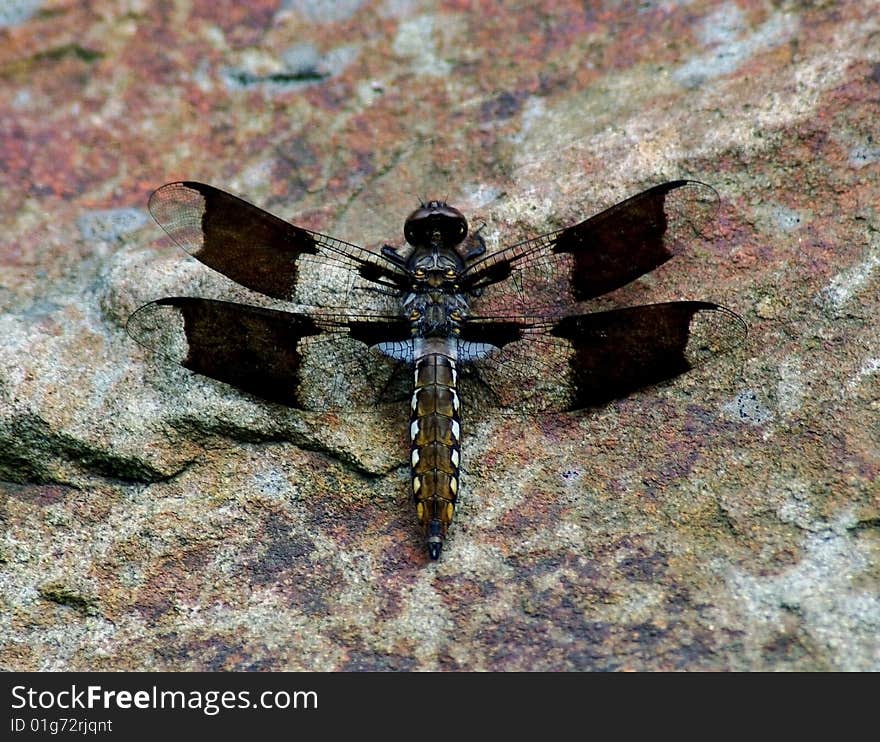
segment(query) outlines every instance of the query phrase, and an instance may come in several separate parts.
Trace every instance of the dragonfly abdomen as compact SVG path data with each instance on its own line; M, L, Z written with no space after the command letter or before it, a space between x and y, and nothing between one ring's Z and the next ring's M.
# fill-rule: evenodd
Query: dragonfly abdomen
M410 428L411 446L412 487L418 518L426 537L429 555L433 560L439 557L447 530L452 520L459 489L460 445L461 432L456 363L452 357L443 353L431 352L415 359L415 384L412 399L412 411Z

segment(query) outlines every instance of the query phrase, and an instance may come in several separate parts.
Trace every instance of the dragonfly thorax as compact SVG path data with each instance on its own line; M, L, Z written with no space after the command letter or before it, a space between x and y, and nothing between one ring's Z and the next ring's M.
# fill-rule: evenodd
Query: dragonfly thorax
M408 260L407 267L412 279L414 291L425 290L442 290L448 293L457 293L459 277L464 268L464 262L454 249L437 248L416 248Z
M466 295L433 290L434 291L414 291L407 295L402 302L403 314L410 323L412 336L424 338L433 337L450 337L458 334L462 323L467 314L468 304Z

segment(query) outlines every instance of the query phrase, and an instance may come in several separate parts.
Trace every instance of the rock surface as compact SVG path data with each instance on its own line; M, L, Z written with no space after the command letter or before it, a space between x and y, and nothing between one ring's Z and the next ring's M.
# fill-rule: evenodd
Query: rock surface
M406 2L97 2L19 2L0 16L0 579L0 668L16 670L880 670L880 145L877 138L880 17L875 3L548 3L520 5ZM751 325L748 343L720 361L591 413L535 419L466 416L462 502L441 562L427 562L408 495L405 414L307 415L265 403L149 356L125 335L125 320L138 305L167 294L240 296L236 289L170 245L145 211L150 190L175 178L208 181L305 226L371 247L401 240L401 222L420 196L446 198L465 212L493 247L579 220L649 185L682 176L710 182L722 195L722 210L710 238L617 295L624 304L687 298L713 300L736 309Z

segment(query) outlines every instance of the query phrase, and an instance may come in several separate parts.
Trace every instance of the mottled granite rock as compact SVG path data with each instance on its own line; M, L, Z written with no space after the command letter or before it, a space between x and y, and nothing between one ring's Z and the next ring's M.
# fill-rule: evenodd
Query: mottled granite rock
M90 669L880 670L880 146L877 139L880 19L871 3L540 3L540 7L409 2L18 3L0 17L0 333L0 667L7 670ZM441 562L427 563L408 496L405 414L308 415L267 404L148 356L124 334L125 318L142 303L167 294L245 295L171 246L145 212L147 196L159 184L182 177L215 183L300 224L372 247L401 240L402 219L420 196L447 197L477 224L491 247L572 222L651 184L680 176L709 181L723 196L720 218L710 239L616 295L622 303L691 298L716 300L739 311L751 325L747 345L710 366L592 413L531 419L466 416L462 504Z

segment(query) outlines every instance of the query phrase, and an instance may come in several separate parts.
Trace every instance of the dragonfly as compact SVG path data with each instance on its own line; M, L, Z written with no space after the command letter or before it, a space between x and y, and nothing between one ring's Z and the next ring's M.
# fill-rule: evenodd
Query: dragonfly
M270 301L251 304L188 296L161 297L133 312L126 326L134 340L194 372L230 385L269 402L309 411L364 409L409 402L410 490L427 557L439 559L459 500L462 459L462 420L466 410L515 410L519 413L567 412L597 407L668 380L735 347L746 337L746 323L734 311L713 302L693 300L595 309L589 305L664 264L703 236L719 208L719 196L711 186L694 180L675 180L651 187L576 224L489 251L480 229L471 233L465 214L442 200L423 201L404 219L404 244L372 250L295 225L212 185L188 181L164 184L150 196L149 211L172 240L198 261Z

